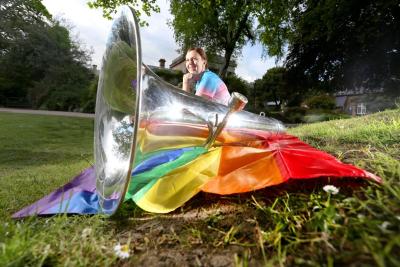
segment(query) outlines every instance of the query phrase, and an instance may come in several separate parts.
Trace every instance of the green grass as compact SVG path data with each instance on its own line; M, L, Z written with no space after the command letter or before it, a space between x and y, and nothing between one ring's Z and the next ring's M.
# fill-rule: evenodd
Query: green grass
M88 167L93 160L92 152L93 142L93 120L81 118L70 118L50 116L24 115L0 113L0 173L1 181L0 194L1 198L0 205L0 216L4 217L59 187L68 181L83 169Z
M294 128L288 131L311 144L336 156L344 162L354 164L380 176L384 181L382 185L366 183L341 183L324 179L317 181L290 183L261 190L243 195L219 196L201 193L177 211L164 215L151 214L142 211L131 203L125 203L120 211L110 219L100 216L58 216L15 221L10 218L12 213L42 197L67 182L92 162L93 134L93 120L89 119L28 115L0 114L0 224L0 266L172 266L373 266L400 266L400 110L398 109L358 118L317 123ZM129 245L131 257L124 260L114 256L113 247L118 243ZM329 195L321 189L327 183L333 183L341 189L338 195Z

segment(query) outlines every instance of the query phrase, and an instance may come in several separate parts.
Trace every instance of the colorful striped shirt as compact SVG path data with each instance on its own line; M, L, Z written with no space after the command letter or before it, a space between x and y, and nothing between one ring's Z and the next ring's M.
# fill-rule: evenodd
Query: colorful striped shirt
M204 97L211 100L222 104L227 105L230 98L230 94L224 82L220 79L218 75L207 69L202 75L201 79L196 82L195 90L196 88L196 95Z

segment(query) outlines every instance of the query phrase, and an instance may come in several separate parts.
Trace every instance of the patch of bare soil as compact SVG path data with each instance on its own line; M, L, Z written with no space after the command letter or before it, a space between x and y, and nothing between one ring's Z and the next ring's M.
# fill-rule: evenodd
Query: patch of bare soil
M208 201L210 197L205 194L201 194L179 211L166 215L157 215L143 214L139 217L126 219L117 223L121 231L119 235L129 242L135 258L133 262L140 266L235 266L235 261L241 260L244 255L258 255L257 246L254 242L256 221L252 219L255 215L254 209L239 204L234 201L230 203L226 200L218 201L212 200Z

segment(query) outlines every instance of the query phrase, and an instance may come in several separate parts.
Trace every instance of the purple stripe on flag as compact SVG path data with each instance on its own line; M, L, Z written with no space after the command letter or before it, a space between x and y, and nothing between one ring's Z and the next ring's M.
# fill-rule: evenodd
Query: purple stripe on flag
M96 192L96 179L94 169L93 167L89 167L83 171L70 182L66 184L52 193L43 198L29 206L13 214L11 218L19 218L39 214L60 203L64 200L72 196L77 192L83 191Z

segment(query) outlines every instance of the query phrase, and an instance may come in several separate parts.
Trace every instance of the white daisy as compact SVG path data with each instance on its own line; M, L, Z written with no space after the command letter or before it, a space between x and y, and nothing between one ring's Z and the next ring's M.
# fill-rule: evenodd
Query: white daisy
M122 245L121 245L118 243L114 248L115 255L120 258L123 259L129 258L130 256L129 252L129 248L128 244Z
M325 185L323 188L324 191L333 195L337 194L339 191L340 190L336 187L332 185Z

